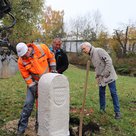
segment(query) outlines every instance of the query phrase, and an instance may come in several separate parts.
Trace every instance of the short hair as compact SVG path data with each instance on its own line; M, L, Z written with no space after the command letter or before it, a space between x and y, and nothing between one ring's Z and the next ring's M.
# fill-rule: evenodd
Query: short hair
M54 44L57 40L58 42L59 40L60 44L62 44L62 40L59 38L54 38L53 41Z
M88 47L92 48L92 46L89 42L85 42L81 44L81 47L84 45Z

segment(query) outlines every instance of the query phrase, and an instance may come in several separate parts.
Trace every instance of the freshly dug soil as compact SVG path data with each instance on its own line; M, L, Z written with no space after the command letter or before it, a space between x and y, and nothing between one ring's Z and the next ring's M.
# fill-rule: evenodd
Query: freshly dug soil
M70 122L69 126L70 126L69 130L70 132L70 136L78 136L79 134L79 128L80 120L79 115L80 109L79 109L73 108L75 109L71 109L70 112L71 113L70 116ZM85 124L83 124L83 128L82 132L83 132L82 136L92 136L94 132L95 133L98 133L100 130L100 128L98 124L94 122L92 122L90 121L89 123ZM25 136L37 136L35 128L35 119L33 118L31 118L29 119L28 128L26 129ZM18 120L12 120L14 121L10 121L5 125L4 125L2 129L10 133L11 132L16 133L17 128ZM86 109L85 116L92 113L92 110L87 111Z
M83 123L82 136L92 136L94 132L95 133L98 133L100 130L100 128L98 124L94 122L90 122L92 121L88 122L90 123L84 124ZM69 128L70 132L70 136L79 136L79 129L80 119L77 117L72 117L71 115L70 120L70 130Z
M25 135L26 136L37 136L35 129L35 119L34 118L30 118L29 120L28 127L26 130ZM12 132L16 133L17 128L18 120L12 120L14 121L10 121L5 125L4 125L2 129L8 131L8 132Z

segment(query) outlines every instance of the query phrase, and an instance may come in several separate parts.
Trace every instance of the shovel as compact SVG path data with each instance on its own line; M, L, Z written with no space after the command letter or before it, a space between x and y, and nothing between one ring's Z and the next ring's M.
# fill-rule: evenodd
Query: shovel
M87 61L86 72L86 78L84 88L84 93L82 105L82 109L80 115L80 121L79 132L79 136L82 136L82 131L83 121L84 111L86 96L87 92L87 88L88 78L90 67L90 60Z

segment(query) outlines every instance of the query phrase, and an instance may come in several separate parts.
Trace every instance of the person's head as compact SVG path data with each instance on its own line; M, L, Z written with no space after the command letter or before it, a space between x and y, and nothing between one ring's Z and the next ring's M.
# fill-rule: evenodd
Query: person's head
M60 49L61 47L62 42L60 38L55 38L53 41L53 49L56 50Z
M87 55L89 53L92 47L92 46L89 42L85 42L81 44L81 48L82 52L86 53Z
M19 43L18 43L16 47L17 53L19 57L26 58L30 57L31 51L32 53L32 48L27 46L25 43L21 42Z

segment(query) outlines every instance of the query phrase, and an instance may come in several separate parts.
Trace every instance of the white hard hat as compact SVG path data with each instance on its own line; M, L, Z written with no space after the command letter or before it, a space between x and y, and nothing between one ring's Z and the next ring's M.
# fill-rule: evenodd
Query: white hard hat
M21 57L27 53L28 49L27 45L26 44L21 42L22 43L18 43L16 47L17 53L19 57Z

